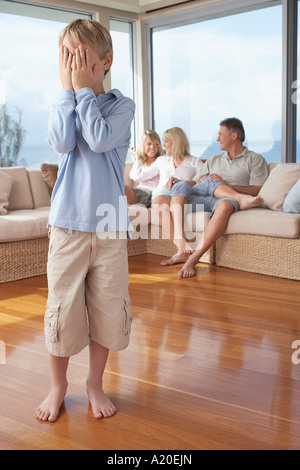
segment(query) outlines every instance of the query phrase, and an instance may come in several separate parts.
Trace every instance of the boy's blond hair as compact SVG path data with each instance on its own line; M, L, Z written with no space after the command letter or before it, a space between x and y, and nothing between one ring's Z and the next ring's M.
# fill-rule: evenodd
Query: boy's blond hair
M148 137L151 141L158 144L158 151L156 157L156 158L163 155L163 149L162 147L160 138L158 134L153 130L145 130L140 140L137 153L138 153L138 158L142 163L143 165L147 163L147 156L145 152L145 142Z
M59 46L61 46L65 37L69 35L73 37L83 44L88 45L98 54L101 60L103 60L109 51L113 55L113 50L112 39L110 34L108 30L102 25L98 22L94 20L78 19L73 21L62 30L59 36ZM104 76L110 71L107 69Z
M188 139L185 133L181 128L177 127L173 127L165 131L162 136L162 140L168 140L172 141L172 153L173 157L183 160L186 156L190 154L190 148Z

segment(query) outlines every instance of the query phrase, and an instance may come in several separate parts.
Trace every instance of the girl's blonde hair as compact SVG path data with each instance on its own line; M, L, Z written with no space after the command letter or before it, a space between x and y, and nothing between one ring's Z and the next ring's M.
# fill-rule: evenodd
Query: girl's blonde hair
M156 158L163 155L163 150L160 138L158 134L153 130L146 130L141 137L137 151L138 155L138 159L143 163L141 164L146 164L147 162L147 156L145 150L145 142L148 137L151 141L158 144L158 149L157 153Z
M102 61L105 57L108 52L109 53L113 54L113 50L112 39L110 34L108 30L102 25L98 22L94 20L77 19L73 21L62 30L59 36L59 46L61 46L65 37L69 35L73 37L83 44L88 45L98 54ZM110 70L105 70L105 76L109 71Z
M190 154L190 147L188 139L186 134L181 128L177 127L173 127L165 131L162 136L162 140L168 140L172 141L172 153L173 157L183 160L186 156Z

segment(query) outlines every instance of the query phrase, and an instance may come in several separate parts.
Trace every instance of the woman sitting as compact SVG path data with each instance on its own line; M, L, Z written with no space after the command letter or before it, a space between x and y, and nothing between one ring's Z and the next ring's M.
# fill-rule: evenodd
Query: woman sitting
M159 156L163 155L163 151L159 135L154 130L145 130L140 140L139 146L136 152L132 147L131 152L136 159L128 176L133 180L133 186L125 185L125 196L126 194L128 204L142 204L149 208L151 204L152 191L157 188L159 180L159 174L149 178L136 182L136 175L140 167L149 167Z
M166 156L159 157L148 167L140 165L135 171L134 178L137 181L143 181L147 178L153 178L159 176L159 182L157 187L152 194L152 204L153 212L162 227L164 237L172 239L177 248L182 252L189 253L193 251L188 244L184 234L183 225L185 211L184 207L191 192L174 183L181 181L189 181L195 176L198 170L203 164L201 159L190 155L189 144L188 139L184 131L180 127L175 127L165 131L162 137L164 147L166 152Z

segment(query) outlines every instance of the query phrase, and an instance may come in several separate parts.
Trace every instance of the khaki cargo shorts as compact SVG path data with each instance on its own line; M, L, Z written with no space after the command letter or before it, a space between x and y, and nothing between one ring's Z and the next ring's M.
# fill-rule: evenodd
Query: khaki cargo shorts
M48 283L48 293L47 310L45 314L45 327L46 347L53 356L68 357L78 353L88 345L91 339L112 350L122 350L128 346L131 327L131 321L130 300L128 292L128 267L127 238L122 231L119 239L119 233L100 240L95 233L82 232L55 227L51 227L47 269Z

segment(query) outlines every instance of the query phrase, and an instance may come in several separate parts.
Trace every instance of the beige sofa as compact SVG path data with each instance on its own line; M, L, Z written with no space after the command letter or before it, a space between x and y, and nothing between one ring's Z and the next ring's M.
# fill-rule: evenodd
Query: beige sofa
M283 212L282 206L289 184L280 188L272 170L276 168L276 164L270 164L270 176L261 191L267 207L235 213L231 217L225 233L211 249L201 258L201 262L252 272L291 279L300 280L300 214L287 214ZM50 208L50 200L49 187L45 184L46 179L38 169L30 170L21 167L17 168L0 168L0 183L3 172L10 176L13 180L7 203L3 205L7 210L6 214L0 215L0 283L43 274L46 270L48 242L46 225ZM170 256L177 251L170 240L163 238L160 228L152 217L151 210L139 205L131 205L128 211L134 228L133 239L128 242L129 256L147 253ZM186 236L196 244L203 229L209 220L210 213L197 212L186 214ZM277 174L282 174L283 169L293 170L292 177L288 175L290 186L300 170L300 165L288 166L288 164L278 168ZM125 170L125 183L130 184L129 174L132 164L127 162Z

